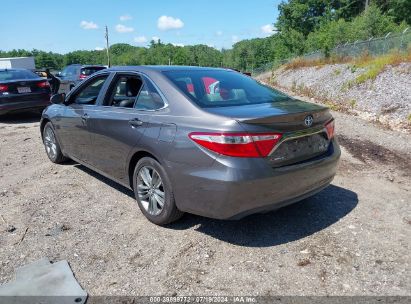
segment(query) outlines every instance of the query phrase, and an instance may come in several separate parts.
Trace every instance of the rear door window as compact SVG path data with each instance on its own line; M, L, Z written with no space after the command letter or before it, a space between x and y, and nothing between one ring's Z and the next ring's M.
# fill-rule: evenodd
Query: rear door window
M135 106L136 109L141 110L156 110L164 107L166 105L165 104L159 93L152 83L151 81L146 78L144 80L144 84L137 99Z
M106 105L116 107L129 108L133 108L136 101L138 95L141 90L143 83L142 79L139 76L123 75L118 77L117 77L112 88L109 99L105 103Z

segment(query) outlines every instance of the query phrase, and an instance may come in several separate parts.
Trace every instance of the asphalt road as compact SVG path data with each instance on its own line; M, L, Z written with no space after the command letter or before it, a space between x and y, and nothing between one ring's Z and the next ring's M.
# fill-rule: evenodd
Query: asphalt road
M296 204L268 214L251 216L239 221L219 221L186 214L182 220L166 228L158 227L148 222L140 212L131 192L109 180L73 162L62 165L55 165L48 161L40 139L38 117L34 115L19 115L0 119L0 284L13 279L15 268L44 257L56 261L64 259L68 260L79 283L90 295L351 295L411 295L410 259L411 203L411 144L410 135L385 130L354 117L336 113L337 134L343 147L343 154L338 173L331 186L313 197Z

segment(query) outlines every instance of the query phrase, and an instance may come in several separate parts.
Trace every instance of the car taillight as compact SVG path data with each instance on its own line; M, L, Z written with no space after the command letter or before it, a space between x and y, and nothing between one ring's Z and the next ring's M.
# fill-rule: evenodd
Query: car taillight
M189 134L189 138L198 144L208 149L223 155L238 157L267 157L281 138L282 135L278 133L210 133L194 132Z
M328 139L332 139L334 137L335 131L335 121L333 120L329 122L328 122L325 126L328 138Z
M49 82L48 81L45 81L37 83L37 86L40 88L49 88L50 86Z
M8 92L9 87L6 85L4 85L0 84L0 93Z
M82 79L88 78L87 77L87 75L81 74L80 74L79 78Z

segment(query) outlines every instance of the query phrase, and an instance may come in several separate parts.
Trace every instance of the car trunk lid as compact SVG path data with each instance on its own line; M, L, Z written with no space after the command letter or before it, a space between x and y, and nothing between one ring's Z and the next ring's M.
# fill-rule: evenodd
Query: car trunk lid
M204 110L211 113L231 118L237 120L243 127L246 131L255 132L261 131L262 132L270 131L285 132L291 132L305 130L307 127L304 122L305 118L310 115L313 117L313 121L311 127L323 126L328 121L332 118L328 108L318 105L305 102L290 98L276 102L238 106L206 108Z
M290 98L276 102L243 106L229 107L207 108L205 110L211 113L235 119L242 127L246 132L277 132L283 134L280 142L273 148L272 152L268 155L267 160L273 167L279 167L309 160L320 156L326 154L330 147L330 141L327 135L325 128L326 123L333 120L328 108L318 105L304 102Z
M1 84L8 88L3 93L20 95L23 94L28 94L45 93L50 92L50 88L48 83L47 81L43 79L29 80L21 79L23 80L15 80L3 82Z

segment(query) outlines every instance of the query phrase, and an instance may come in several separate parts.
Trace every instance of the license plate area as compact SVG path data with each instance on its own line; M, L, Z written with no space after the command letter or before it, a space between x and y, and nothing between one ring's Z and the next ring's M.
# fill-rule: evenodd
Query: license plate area
M325 154L328 150L330 142L327 137L328 136L324 133L315 134L283 141L274 151L269 157L269 161L273 167L277 167L291 164L300 162L314 158L322 154Z
M29 87L17 87L18 94L19 93L31 93L31 88Z

